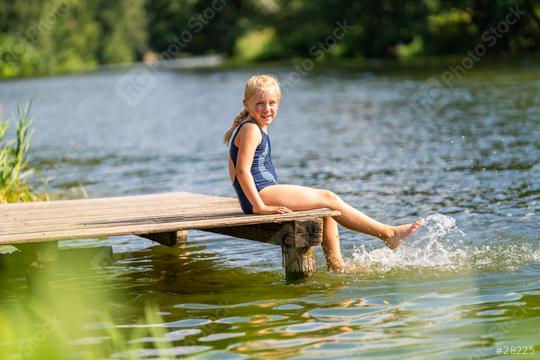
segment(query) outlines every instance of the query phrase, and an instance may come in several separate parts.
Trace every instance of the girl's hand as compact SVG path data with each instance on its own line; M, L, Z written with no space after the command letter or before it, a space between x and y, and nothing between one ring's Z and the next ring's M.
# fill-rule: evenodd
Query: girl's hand
M290 213L293 211L286 207L280 206L268 206L264 206L256 209L254 207L253 212L256 214L281 214Z

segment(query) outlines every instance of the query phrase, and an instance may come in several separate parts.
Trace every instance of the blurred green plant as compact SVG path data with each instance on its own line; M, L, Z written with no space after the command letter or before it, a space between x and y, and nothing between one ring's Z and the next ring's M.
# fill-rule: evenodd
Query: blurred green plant
M94 330L100 334L94 338L103 341L99 347L87 337L92 331L84 328L88 326L90 309L95 308L96 304L105 303L112 300L98 295L77 299L76 303L65 298L57 298L58 294L51 297L47 303L32 297L7 308L0 307L0 359L72 359L74 354L83 359L100 359L118 356L123 359L139 359L146 354L151 354L163 359L175 359L171 351L174 347L173 341L168 337L158 307L150 304L144 304L144 317L140 317L132 329L125 331L115 324L112 309L101 311L99 323L92 324L103 328Z
M169 353L169 349L174 348L172 341L167 336L165 329L162 325L164 321L160 314L159 308L153 304L149 303L144 305L144 319L139 320L136 327L129 332L125 334L120 331L116 327L112 326L106 328L107 333L113 346L114 351L123 358L128 359L139 359L147 349L141 349L141 343L138 341L145 336L151 337L148 342L155 351L152 351L153 355L157 355L161 359L172 359L176 358ZM102 323L114 324L109 314L102 314Z
M279 59L283 51L280 45L279 39L276 38L276 30L270 26L264 29L251 31L238 38L235 47L235 54L236 58L242 61L265 61Z
M423 39L417 36L418 37L414 37L413 41L408 44L398 44L396 47L396 54L399 59L408 59L412 58L416 56L422 55L424 48Z
M30 76L45 72L42 59L40 55L33 46L23 39L10 34L0 34L0 51L1 55L0 64L0 78L9 78L19 76Z
M35 170L29 167L27 159L30 145L30 140L33 132L30 128L32 121L29 114L30 112L31 103L27 102L24 106L17 105L15 112L15 119L17 123L16 136L16 140L6 140L6 136L9 128L9 121L4 120L0 120L0 203L5 203L35 201L43 201L48 200L48 194L35 194L28 183L28 180L35 171Z
M3 359L62 359L62 346L57 346L66 341L67 337L60 320L41 302L31 299L22 306L17 306L0 309L0 337L2 340L2 346L0 346L0 353Z

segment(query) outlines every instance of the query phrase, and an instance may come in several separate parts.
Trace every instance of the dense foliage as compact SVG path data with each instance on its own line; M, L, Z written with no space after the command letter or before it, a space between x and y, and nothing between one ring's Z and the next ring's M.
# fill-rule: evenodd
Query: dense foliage
M150 50L157 53L158 59L174 58L188 54L222 53L242 61L288 59L292 57L317 57L351 58L364 57L393 58L453 54L462 54L473 49L480 44L486 44L490 54L510 53L515 54L540 50L540 5L532 0L374 0L352 1L327 0L105 0L0 0L0 77L23 76L45 73L75 71L91 68L98 64L123 63L139 60Z

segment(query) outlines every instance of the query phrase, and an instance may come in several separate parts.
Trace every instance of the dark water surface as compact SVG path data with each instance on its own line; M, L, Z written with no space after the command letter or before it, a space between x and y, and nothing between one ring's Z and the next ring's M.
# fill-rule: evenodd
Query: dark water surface
M400 358L535 358L540 352L540 72L536 69L477 69L456 80L445 97L420 115L409 103L409 97L432 73L321 72L312 74L285 88L278 118L270 128L274 162L281 182L331 189L362 211L382 221L396 224L426 217L426 226L395 252L389 250L378 240L340 228L344 258L359 269L346 274L328 274L319 249L319 271L304 283L288 284L284 279L278 247L201 232L190 232L188 243L178 249L167 249L136 237L64 242L63 247L113 245L115 261L110 265L81 273L59 268L51 276L50 291L57 302L44 312L57 315L60 323L54 332L70 357L154 358L190 355L200 358L341 358L345 357ZM30 164L40 169L48 190L79 198L85 192L91 197L179 191L235 196L226 171L227 150L221 137L241 108L242 86L251 73L245 71L187 73L164 72L153 75L157 86L135 106L130 106L115 88L124 73L106 73L0 82L0 99L7 113L17 101L33 98L34 133ZM24 279L2 279L2 309L10 315L27 296ZM20 344L2 340L1 344L21 359L38 355L42 345L31 331L35 344L28 354ZM274 71L284 83L292 73L285 69ZM62 311L69 308L79 316L67 318Z

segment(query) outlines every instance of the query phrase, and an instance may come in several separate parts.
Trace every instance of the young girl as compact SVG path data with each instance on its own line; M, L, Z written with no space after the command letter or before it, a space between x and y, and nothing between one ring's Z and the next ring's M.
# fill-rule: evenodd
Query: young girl
M391 249L397 248L402 240L418 229L422 221L399 226L389 226L374 220L348 204L331 191L293 185L278 184L277 177L271 158L271 146L267 128L275 119L280 101L281 93L277 79L269 75L257 75L250 78L246 84L243 102L244 110L235 118L229 131L225 132L224 139L226 144L230 142L229 170L231 181L236 192L243 212L247 214L270 214L321 208L328 208L340 211L341 216L323 218L323 240L322 245L329 270L340 270L344 268L339 242L338 223L350 229L380 238Z

